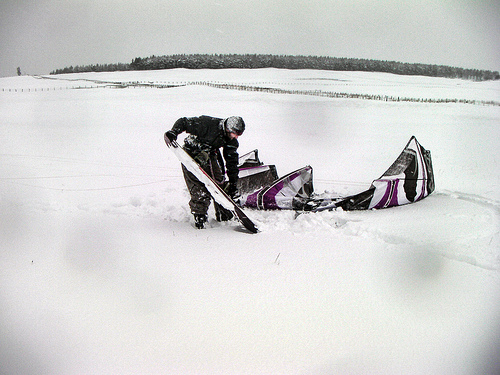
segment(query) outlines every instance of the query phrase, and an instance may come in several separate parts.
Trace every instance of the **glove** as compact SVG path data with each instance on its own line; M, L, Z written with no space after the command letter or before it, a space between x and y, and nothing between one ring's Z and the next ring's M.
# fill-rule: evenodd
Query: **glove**
M223 188L223 189L235 202L240 196L240 195L236 182L225 182Z
M194 159L202 168L208 164L209 158L209 154L205 151L200 151L194 158Z
M173 145L172 142L177 140L177 135L171 130L170 130L166 132L164 136L165 141L168 147L170 147Z

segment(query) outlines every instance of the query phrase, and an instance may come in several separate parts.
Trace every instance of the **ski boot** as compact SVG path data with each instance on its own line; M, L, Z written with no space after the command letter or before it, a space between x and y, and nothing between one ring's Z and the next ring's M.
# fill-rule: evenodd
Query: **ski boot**
M205 228L205 224L208 220L208 216L205 214L194 214L195 227L198 229L203 229Z
M229 210L226 209L221 205L215 202L214 202L215 207L216 219L219 222L223 222L231 220L233 217L233 213Z

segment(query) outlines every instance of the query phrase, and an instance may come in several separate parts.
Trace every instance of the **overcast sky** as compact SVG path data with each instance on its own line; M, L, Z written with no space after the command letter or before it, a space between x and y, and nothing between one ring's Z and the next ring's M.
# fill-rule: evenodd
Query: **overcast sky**
M363 58L446 65L500 71L500 1L495 0L61 0L0 0L0 76L14 76L18 66L26 74L47 74L51 71L69 66L103 63L129 63L133 58L180 53L259 53Z

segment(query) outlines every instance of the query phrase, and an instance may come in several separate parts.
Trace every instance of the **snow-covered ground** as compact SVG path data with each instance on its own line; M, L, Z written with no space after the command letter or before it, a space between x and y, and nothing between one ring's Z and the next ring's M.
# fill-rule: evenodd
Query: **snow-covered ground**
M500 102L500 82L482 82L369 73L263 69L259 70L181 70L60 75L47 80L30 77L0 78L0 371L9 374L497 374L500 342L500 176L499 172L500 107L468 104L405 103L226 90L199 85L160 89L143 87L115 89L105 82L148 82L173 85L197 82L227 83L298 90L315 90L421 98L452 98ZM355 193L363 190L389 167L413 134L432 154L437 190L425 200L411 205L375 211L306 213L295 218L294 212L246 211L262 230L254 236L243 231L237 222L219 224L212 217L208 230L194 230L187 204L188 196L176 157L164 146L163 135L178 117L203 114L218 116L241 115L248 126L240 141L241 153L257 148L262 161L276 165L280 176L308 164L314 168L315 192Z

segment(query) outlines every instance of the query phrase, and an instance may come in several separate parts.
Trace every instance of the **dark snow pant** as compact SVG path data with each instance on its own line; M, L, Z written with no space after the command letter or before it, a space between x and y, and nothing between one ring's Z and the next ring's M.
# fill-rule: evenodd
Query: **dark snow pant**
M186 184L191 196L189 204L192 214L201 214L206 215L208 211L212 197L202 182L201 182L190 172L182 164L182 168ZM217 159L217 153L211 153L207 165L203 168L217 183L222 184L224 180L224 175ZM226 210L214 201L217 218L219 219L220 215L228 214Z

